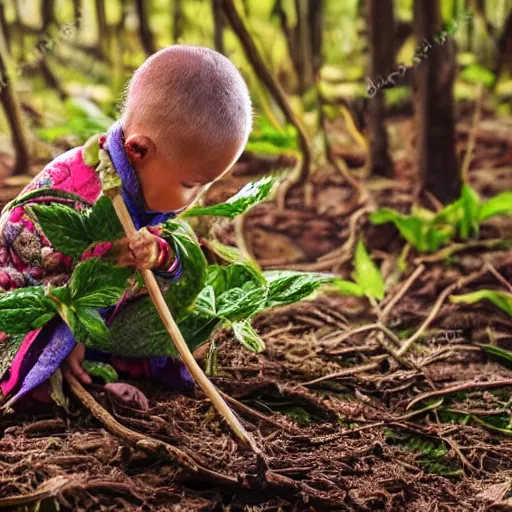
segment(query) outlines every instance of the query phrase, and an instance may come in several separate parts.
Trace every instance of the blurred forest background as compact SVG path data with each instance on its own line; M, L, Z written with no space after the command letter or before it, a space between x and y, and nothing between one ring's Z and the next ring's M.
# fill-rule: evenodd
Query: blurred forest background
M425 133L439 132L428 140L419 135L420 170L432 174L430 189L442 203L457 196L459 189L453 123L471 112L471 104L484 93L485 107L498 116L510 116L512 107L512 2L508 0L438 0L430 2L406 0L359 1L295 0L236 1L228 0L4 0L0 5L2 83L0 97L2 103L0 151L3 177L34 172L61 150L83 143L93 132L105 130L117 115L125 83L146 57L164 46L177 43L204 45L220 50L240 68L250 87L255 109L255 127L247 150L258 155L302 153L301 182L325 160L343 159L363 177L375 174L390 177L408 167L401 155L412 157L410 136L405 139L392 123L384 131L384 118L415 114L427 125ZM418 67L417 77L409 71L393 86L370 98L368 82L395 70L398 64L410 66L419 44L448 26L448 42L438 48ZM7 180L6 185L19 184L22 180ZM471 19L463 19L466 12L471 12ZM457 102L456 120L453 104Z
M251 255L263 269L326 271L357 280L363 291L356 296L325 294L310 301L262 314L253 324L266 344L265 353L250 353L222 330L214 339L216 370L209 373L217 386L236 400L230 402L259 436L270 469L284 477L261 489L256 461L239 450L205 398L172 393L141 381L137 383L151 402L151 411L127 410L106 400L102 385L92 392L123 424L190 449L212 472L200 482L176 468L127 449L119 438L100 429L91 417L77 412L78 421L46 415L41 422L29 417L2 420L0 444L1 486L24 503L54 499L68 510L172 510L246 511L351 510L428 511L509 510L512 505L512 369L512 0L3 0L0 9L0 205L10 200L54 157L107 129L117 117L125 84L135 69L156 50L175 43L204 45L222 52L238 66L250 87L254 108L254 128L245 152L228 176L209 190L205 202L221 202L261 175L280 170L285 178L273 201L264 202L233 222L218 222L208 234Z

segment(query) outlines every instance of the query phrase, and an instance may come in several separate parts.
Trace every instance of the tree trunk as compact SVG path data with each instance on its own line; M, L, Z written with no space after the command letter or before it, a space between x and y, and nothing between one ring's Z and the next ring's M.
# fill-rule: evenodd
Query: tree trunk
M177 45L183 34L184 28L184 24L183 5L182 0L173 0L173 41Z
M311 148L309 140L305 130L300 120L295 114L291 108L284 92L265 64L246 26L237 11L233 0L222 0L223 4L223 8L230 25L240 41L245 53L246 57L252 66L258 77L268 89L276 102L283 112L287 121L297 129L302 156L302 163L296 184L303 184L307 179L309 175L309 168L311 161Z
M110 35L109 28L107 23L105 7L105 0L95 0L95 5L98 28L99 47L101 54L109 63L111 62L110 51Z
M308 14L309 16L309 2L306 0L295 0L295 5L297 20L298 50L299 87L299 91L302 96L305 93L306 89L312 85L313 81L312 77L311 46L310 47L311 41L309 31Z
M495 73L496 73L496 84L503 69L508 69L512 71L512 10L508 16L505 23L503 32L498 42L498 56Z
M212 11L214 24L214 46L216 50L220 53L225 54L223 33L224 25L224 21L221 0L211 0Z
M392 70L394 62L394 20L392 0L368 0L368 10L370 53L369 75L372 82L380 77L386 77ZM388 153L388 140L385 123L385 99L383 93L379 91L368 103L367 123L369 146L369 157L368 168L371 174L388 177L392 177L393 173L392 162Z
M13 85L8 75L7 69L8 53L4 34L0 30L0 76L2 80L0 87L0 101L4 109L6 117L10 127L13 146L15 150L16 158L15 166L13 170L13 175L25 174L29 171L30 153L30 146L27 131L25 126L21 107L16 95Z
M4 35L7 49L10 51L11 47L11 43L9 30L7 22L5 15L5 7L4 2L0 2L0 30L2 30Z
M73 0L73 16L75 21L78 22L78 21L81 17L82 12L81 11L82 7L81 6L81 0Z
M144 51L147 56L154 54L157 50L151 30L149 22L149 10L150 6L148 0L136 0L135 3L137 14L139 21L139 35Z
M288 17L282 5L282 0L276 0L271 13L279 18L281 28L287 45L289 54L298 82L301 82L301 68L299 63L300 57L300 51L298 47L299 42L297 26L293 29L289 28Z
M54 24L54 9L55 5L54 0L43 0L41 5L42 9L42 29L43 33L48 33L50 27L53 22Z
M439 0L414 0L414 30L417 41L425 40L433 45L423 60L415 66L413 82L416 130L416 140L420 177L420 192L428 192L445 205L460 196L461 179L456 149L453 90L455 74L455 47L453 39L449 38L443 45L434 42L434 37L441 29L441 18Z
M309 32L311 40L311 51L312 61L313 79L316 80L317 73L319 72L322 64L322 44L324 5L323 0L309 0L309 13L308 18L309 28Z

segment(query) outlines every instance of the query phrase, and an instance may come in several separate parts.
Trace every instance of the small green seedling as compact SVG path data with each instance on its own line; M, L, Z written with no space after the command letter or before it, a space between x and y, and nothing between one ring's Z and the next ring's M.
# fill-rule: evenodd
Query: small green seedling
M377 225L393 222L405 240L420 253L429 253L434 252L457 237L461 240L478 237L480 224L491 217L499 215L512 215L512 191L505 191L487 201L482 201L476 192L467 185L463 185L460 198L437 213L418 207L413 208L411 215L404 215L392 209L384 208L373 213L370 220Z

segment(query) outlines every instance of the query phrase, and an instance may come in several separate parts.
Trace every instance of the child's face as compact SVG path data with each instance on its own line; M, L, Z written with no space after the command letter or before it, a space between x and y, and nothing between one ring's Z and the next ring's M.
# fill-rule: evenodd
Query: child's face
M213 158L209 159L204 158L200 149L192 145L184 150L181 158L177 161L168 159L164 153L158 151L152 141L134 141L134 144L130 144L131 136L126 140L126 149L130 160L137 172L142 187L144 198L148 207L153 210L166 211L181 208L190 202L196 195L201 187L216 180L231 168L240 151L239 143L229 144L217 152Z

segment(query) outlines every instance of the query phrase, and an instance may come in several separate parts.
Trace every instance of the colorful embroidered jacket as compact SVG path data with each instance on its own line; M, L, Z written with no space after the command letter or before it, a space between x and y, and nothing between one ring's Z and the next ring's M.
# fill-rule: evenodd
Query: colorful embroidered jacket
M98 152L99 135L90 139L85 146L70 150L52 161L21 193L17 198L5 207L0 218L0 291L6 291L21 287L49 283L56 286L65 285L74 267L72 259L54 250L46 236L25 211L26 206L36 203L62 203L80 211L94 203L102 193L102 187L94 167L99 163ZM74 340L69 340L70 332L61 321L56 320L23 337L8 336L0 332L0 395L19 398L39 385L50 376L40 372L35 379L30 376L35 365L46 365L54 371L56 357L61 362L75 346ZM89 357L109 362L121 370L130 371L133 376L152 376L175 387L190 386L190 378L181 363L165 357L149 358L145 360L123 359L111 359L108 355L99 353ZM178 261L168 272L156 273L162 284L180 277L181 269ZM88 249L82 259L93 256L100 256L110 248L110 243L102 243ZM136 180L136 173L131 168L127 171L131 180ZM160 235L158 225L151 228L154 235ZM67 343L58 343L65 338ZM175 212L168 212L169 217Z

